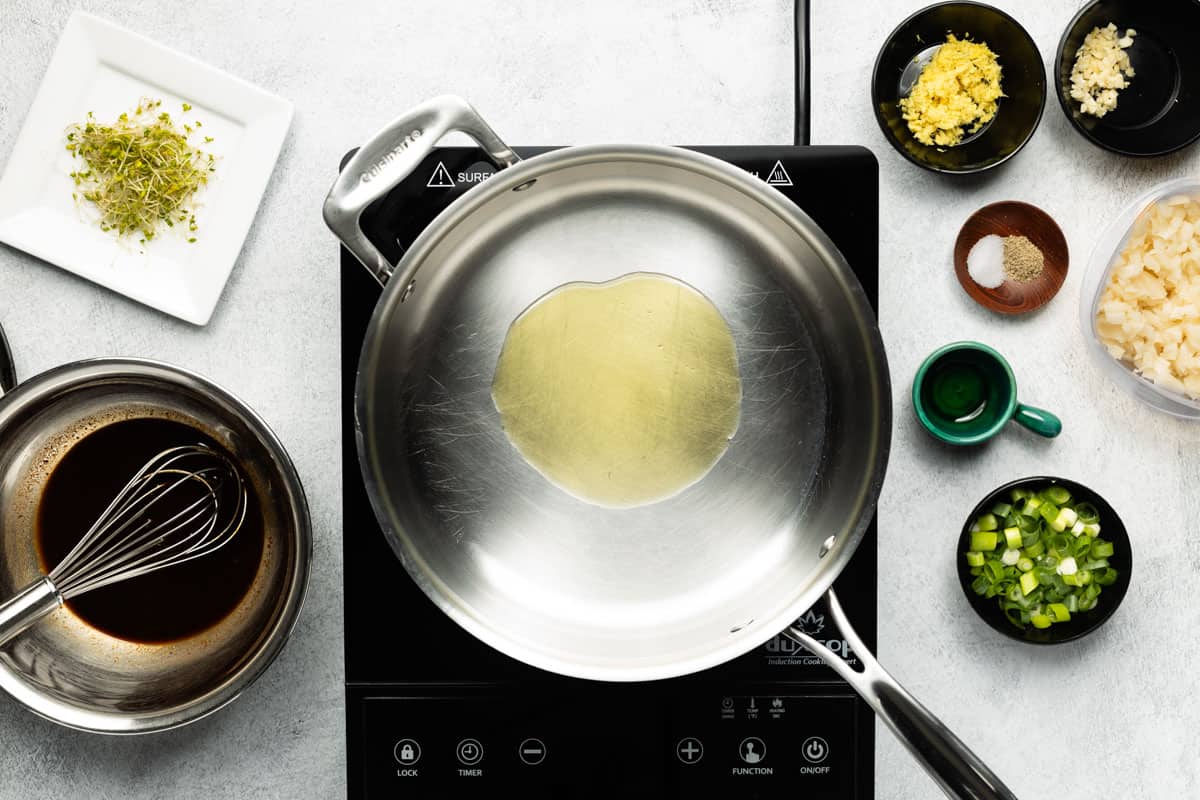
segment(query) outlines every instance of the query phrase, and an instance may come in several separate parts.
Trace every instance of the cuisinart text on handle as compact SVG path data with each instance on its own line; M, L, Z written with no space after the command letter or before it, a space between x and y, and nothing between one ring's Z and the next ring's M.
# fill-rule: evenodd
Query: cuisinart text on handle
M414 142L422 136L423 132L420 128L415 128L394 147L388 151L373 165L360 176L360 183L367 183L378 177L389 164L405 152Z

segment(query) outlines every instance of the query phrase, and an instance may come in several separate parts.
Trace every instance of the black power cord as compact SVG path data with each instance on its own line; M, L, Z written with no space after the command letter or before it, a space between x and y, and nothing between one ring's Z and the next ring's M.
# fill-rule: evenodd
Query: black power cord
M16 387L16 378L14 366L11 354L2 327L0 327L0 395Z
M795 97L794 112L794 145L808 145L810 141L809 106L810 83L809 0L794 0L794 37L795 59L794 90Z

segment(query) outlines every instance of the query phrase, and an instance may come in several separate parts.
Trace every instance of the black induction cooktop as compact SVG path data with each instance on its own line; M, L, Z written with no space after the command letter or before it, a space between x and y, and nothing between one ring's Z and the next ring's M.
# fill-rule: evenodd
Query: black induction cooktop
M350 798L437 798L515 796L532 800L600 798L757 798L793 796L816 800L867 800L874 797L874 714L830 669L782 636L725 665L683 678L635 684L611 684L565 678L524 665L483 644L442 614L412 581L391 550L373 516L358 466L353 421L353 389L360 347L380 289L374 278L343 248L341 258L343 416L345 651L347 694L348 790ZM875 305L878 279L878 173L874 156L859 147L696 147L753 173L803 208L840 248ZM418 233L454 199L495 171L476 148L440 148L407 179L363 215L363 230L388 257L397 261ZM835 586L861 637L874 649L876 634L876 533L874 523ZM820 604L799 620L805 629L851 660L855 658ZM551 148L516 148L526 158Z

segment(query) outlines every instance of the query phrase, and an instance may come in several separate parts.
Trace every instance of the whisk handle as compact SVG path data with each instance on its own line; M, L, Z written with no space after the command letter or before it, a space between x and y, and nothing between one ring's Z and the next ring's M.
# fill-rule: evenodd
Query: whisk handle
M0 605L0 646L42 618L61 606L63 601L56 588L49 578L43 577Z

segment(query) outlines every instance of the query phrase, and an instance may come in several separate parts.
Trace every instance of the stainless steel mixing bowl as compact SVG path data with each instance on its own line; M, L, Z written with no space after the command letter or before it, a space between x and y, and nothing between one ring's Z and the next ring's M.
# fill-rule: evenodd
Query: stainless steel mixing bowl
M310 520L300 480L285 450L266 424L240 401L204 378L173 366L144 360L100 359L73 363L36 376L0 398L0 597L10 596L41 574L33 540L37 506L46 479L72 444L97 428L128 418L159 417L194 425L234 454L263 509L265 538L262 558L253 584L239 606L216 626L192 637L165 644L135 643L115 638L89 626L68 610L60 610L0 648L0 687L37 714L68 727L111 734L145 733L181 726L205 716L228 704L263 672L279 652L295 624L306 588L312 545Z

